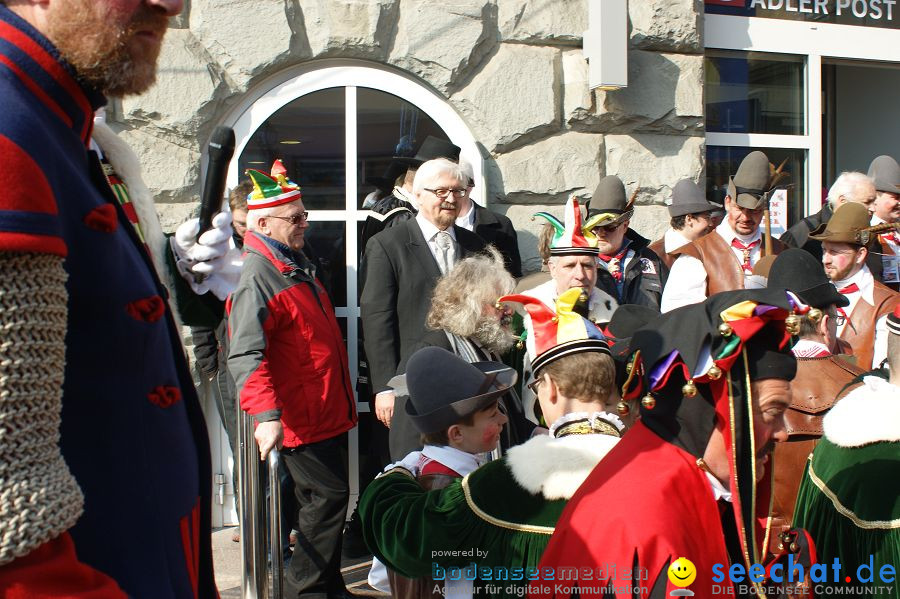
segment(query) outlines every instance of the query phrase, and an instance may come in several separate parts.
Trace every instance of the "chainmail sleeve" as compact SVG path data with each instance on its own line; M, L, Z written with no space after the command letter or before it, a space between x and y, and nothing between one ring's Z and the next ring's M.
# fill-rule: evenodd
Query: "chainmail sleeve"
M65 363L65 339L67 324L66 274L60 257L47 254L0 252L0 565L6 564L56 537L75 524L83 509L83 495L61 454L59 446L62 389Z

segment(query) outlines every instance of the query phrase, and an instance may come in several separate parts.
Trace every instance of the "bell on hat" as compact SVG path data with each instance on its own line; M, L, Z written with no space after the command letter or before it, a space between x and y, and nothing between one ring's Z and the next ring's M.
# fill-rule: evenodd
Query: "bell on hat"
M714 211L720 207L707 201L704 191L692 179L684 179L677 182L672 191L672 196L671 203L668 207L669 214L671 218L687 215Z
M489 406L514 385L517 379L516 371L500 362L486 361L470 363L442 348L432 346L420 349L409 358L405 374L393 377L388 383L397 395L408 395L405 409L416 429L424 435L445 430L462 419Z
M558 296L555 311L550 309L539 299L532 296L521 294L507 295L499 298L498 302L515 302L523 305L531 320L528 334L534 341L535 355L532 361L533 372L537 373L542 367L564 356L579 352L590 351L610 354L609 344L597 325L580 315L576 309L577 302L587 302L587 296L581 288L571 288Z
M790 248L779 254L772 265L768 275L768 288L776 289L780 288L787 289L793 292L806 304L816 308L823 309L833 305L846 308L849 304L849 299L844 295L838 292L835 286L828 278L820 261L804 250L797 248Z
M533 216L545 218L554 229L554 234L550 244L550 256L577 255L598 255L597 240L592 234L586 235L583 228L581 210L577 199L574 195L569 198L564 208L564 222L546 212L539 212Z
M584 226L585 231L590 231L598 226L607 226L619 224L631 218L633 214L633 201L629 201L626 195L625 187L619 176L610 175L602 178L596 188L590 201L587 219Z
M872 179L875 185L876 191L882 192L897 193L900 186L900 166L895 159L887 155L882 155L875 158L870 165L868 172L868 177Z
M735 175L729 179L727 195L740 206L749 209L762 209L766 207L767 201L767 194L771 189L771 181L773 177L773 171L770 165L768 157L761 151L753 151L742 160Z
M811 232L809 238L824 242L845 243L863 245L869 240L862 240L859 233L869 227L870 217L868 210L864 205L856 202L846 202L838 207L829 221L821 225Z
M247 210L251 210L274 207L301 199L301 191L299 185L287 179L287 172L281 160L276 158L269 175L254 169L247 169L246 173L253 182L254 190L247 196Z

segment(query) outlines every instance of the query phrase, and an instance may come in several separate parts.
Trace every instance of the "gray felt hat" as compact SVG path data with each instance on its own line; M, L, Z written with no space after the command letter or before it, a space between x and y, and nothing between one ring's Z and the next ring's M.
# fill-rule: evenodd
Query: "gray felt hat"
M898 187L900 187L900 166L895 159L887 155L882 155L875 158L870 165L868 172L868 176L873 180L877 191L882 192L898 193Z
M762 151L754 151L747 155L740 164L736 173L728 182L728 195L740 206L750 209L761 209L766 207L766 195L770 188L769 182L771 177L770 166L768 158Z
M517 379L516 371L502 363L489 361L469 363L447 350L437 347L425 347L415 352L408 361L406 373L392 378L388 383L397 395L409 395L405 409L416 429L422 433L433 433L445 430L467 416L487 407L513 386Z
M704 193L701 189L693 180L687 179L683 179L674 186L672 193L672 201L668 208L669 213L671 217L676 217L691 214L710 212L719 209L719 207L707 201Z

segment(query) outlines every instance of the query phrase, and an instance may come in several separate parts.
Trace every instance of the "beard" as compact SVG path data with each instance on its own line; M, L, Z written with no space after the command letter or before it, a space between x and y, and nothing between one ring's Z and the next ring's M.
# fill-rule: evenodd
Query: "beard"
M58 9L49 13L46 34L63 56L74 68L79 79L107 95L118 96L141 93L147 89L155 82L157 61L161 47L161 41L168 24L167 16L142 4L125 24L115 22L115 14L100 14L102 5L94 0L65 0ZM159 36L158 40L147 39L137 33L141 31L149 31Z
M476 327L471 336L481 347L489 351L499 354L503 354L511 348L516 341L515 337L511 334L504 320L497 320L492 318L480 317L476 323Z

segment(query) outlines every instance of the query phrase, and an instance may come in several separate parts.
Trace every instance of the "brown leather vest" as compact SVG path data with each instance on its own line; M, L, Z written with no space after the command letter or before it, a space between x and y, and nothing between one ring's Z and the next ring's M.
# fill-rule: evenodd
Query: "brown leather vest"
M850 345L857 365L867 371L872 369L872 363L874 351L875 327L877 320L883 316L892 312L900 300L900 295L878 281L874 281L873 299L874 305L869 304L861 298L856 303L840 336L841 339Z
M407 578L388 568L388 575L391 587L393 599L444 599L444 581L435 581L428 577L413 579ZM441 489L448 486L459 478L443 474L420 475L417 480L425 490ZM435 591L435 585L438 585L439 591Z
M648 249L654 252L667 267L671 269L672 265L677 257L678 256L674 254L665 253L665 242L663 237L648 245Z
M673 254L691 256L702 262L707 274L707 297L720 292L744 289L744 275L742 267L731 248L719 234L714 231L674 251ZM777 239L772 239L773 254L776 255L785 250L786 246Z
M780 534L790 529L797 495L808 457L823 433L821 420L836 402L862 383L847 387L848 383L865 371L835 356L817 358L797 358L797 375L791 383L792 401L785 415L785 422L789 440L784 443L776 443L773 461L774 467L774 485L769 548L772 553L777 553Z

